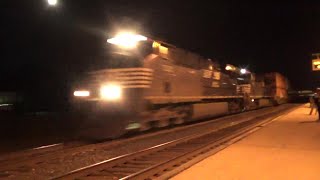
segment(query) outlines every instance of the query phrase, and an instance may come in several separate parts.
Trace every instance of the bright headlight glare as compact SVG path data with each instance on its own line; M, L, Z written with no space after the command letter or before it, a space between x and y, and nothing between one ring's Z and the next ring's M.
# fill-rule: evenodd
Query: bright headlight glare
M247 72L247 70L245 69L241 69L240 72L242 74L246 74Z
M73 95L74 93L74 96L79 97L86 97L90 96L90 92L88 91L74 91Z
M102 99L109 100L116 100L120 99L122 94L122 90L120 86L116 85L105 85L101 87L100 91L100 95Z
M146 41L147 39L147 38L141 35L138 35L130 33L121 33L112 38L107 40L108 43L114 44L119 46L123 48L127 48L130 49L136 47L139 41Z

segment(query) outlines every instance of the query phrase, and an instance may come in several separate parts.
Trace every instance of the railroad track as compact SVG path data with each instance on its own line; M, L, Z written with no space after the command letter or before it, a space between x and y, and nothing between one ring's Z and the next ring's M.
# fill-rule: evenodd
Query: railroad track
M82 146L87 145L87 143L78 141L73 141L75 142L71 142L63 143L64 142L58 143L45 145L28 149L20 151L14 152L4 155L0 156L0 170L2 166L3 167L11 165L30 160L31 159L38 158L43 156L47 156L52 153L56 153L58 151L70 149Z
M279 112L274 112L262 117L260 116L249 121L245 121L229 127L200 133L184 137L171 141L148 148L135 152L123 155L113 158L85 167L75 170L60 176L55 177L52 179L156 179L166 179L189 166L222 149L228 144L232 143L261 127L272 120L281 113Z
M11 158L4 159L0 157L0 178L23 179L45 179L62 176L83 167L88 167L98 163L110 160L129 153L136 152L155 146L176 140L180 137L185 137L197 134L200 132L216 131L242 122L249 121L255 118L267 115L271 113L275 113L297 106L295 105L286 105L273 108L267 108L218 118L212 121L206 121L198 123L186 125L154 132L143 134L137 136L111 141L96 144L92 144L69 148L61 148L61 146L51 147L28 152L25 154L12 154Z

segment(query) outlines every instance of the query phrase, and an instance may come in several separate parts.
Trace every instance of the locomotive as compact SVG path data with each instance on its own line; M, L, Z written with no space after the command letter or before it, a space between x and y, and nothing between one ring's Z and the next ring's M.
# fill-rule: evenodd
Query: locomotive
M164 127L173 124L182 124L186 122L193 121L206 117L229 113L234 113L285 102L286 96L286 86L282 87L284 92L278 97L276 83L281 76L278 72L267 75L257 76L253 73L229 64L223 67L216 61L201 56L168 43L132 33L121 33L106 41L111 49L110 58L106 60L108 66L88 73L87 79L76 86L73 92L73 107L82 118L81 133L96 139L118 137L128 131L133 130L145 131L153 127Z

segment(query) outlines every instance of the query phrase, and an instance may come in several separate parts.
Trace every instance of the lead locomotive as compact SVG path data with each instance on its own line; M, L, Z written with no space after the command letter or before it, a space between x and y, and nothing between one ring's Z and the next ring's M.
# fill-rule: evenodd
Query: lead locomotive
M282 82L286 82L285 78L277 73L258 76L246 70L228 64L223 68L215 61L200 56L169 44L142 36L128 33L122 33L107 41L112 48L110 58L106 59L107 65L88 73L88 78L75 88L73 101L74 109L82 117L81 130L86 136L96 138L117 137L129 130L136 129L143 131L155 126L162 127L172 124L178 124L220 114L232 113L285 102L287 85L278 87L279 76Z

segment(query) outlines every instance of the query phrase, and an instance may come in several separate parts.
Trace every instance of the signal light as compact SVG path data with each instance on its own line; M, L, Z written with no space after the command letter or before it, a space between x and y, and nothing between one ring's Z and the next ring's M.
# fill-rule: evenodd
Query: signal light
M320 59L316 59L312 60L312 70L315 71L320 71Z

